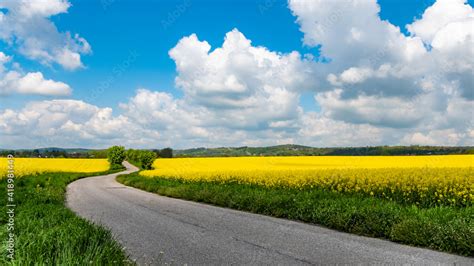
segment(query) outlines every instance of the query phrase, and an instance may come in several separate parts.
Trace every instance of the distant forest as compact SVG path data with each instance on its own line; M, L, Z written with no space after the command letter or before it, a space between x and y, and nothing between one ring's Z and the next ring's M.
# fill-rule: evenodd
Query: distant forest
M39 149L28 149L14 150L0 149L0 157L5 157L10 154L15 157L22 158L107 158L107 149L94 150L90 149L74 149L52 148L43 148ZM165 148L163 149L151 149L157 156L161 158L173 158L173 150L170 148Z
M474 154L474 147L453 147L431 146L387 146L365 147L348 147L326 148L319 148L297 145L278 145L280 146L260 147L232 147L210 148L199 148L179 150L172 150L171 148L159 149L149 149L157 154L158 158L185 157L222 157L245 156L345 156L352 156L411 155L436 155L459 154ZM0 156L5 157L9 154L19 157L67 158L107 158L107 150L77 149L49 148L43 148L41 149L5 150L0 150Z
M349 147L327 148L319 148L297 145L278 145L280 146L262 147L214 148L200 148L175 151L175 157L208 157L243 156L345 156L365 156L388 155L435 155L458 154L474 154L474 147L452 147L430 146L387 146L365 147Z

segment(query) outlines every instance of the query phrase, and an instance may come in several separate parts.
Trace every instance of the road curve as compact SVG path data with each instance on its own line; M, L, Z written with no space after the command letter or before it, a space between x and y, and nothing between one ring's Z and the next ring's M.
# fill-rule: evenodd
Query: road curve
M473 265L474 259L418 248L398 244L383 240L358 236L340 232L317 226L238 211L161 196L125 186L115 181L116 175L134 172L137 168L125 162L127 171L116 174L84 178L71 183L67 188L67 206L80 216L102 225L111 230L114 236L126 249L127 253L141 265L157 265L167 263L182 265L223 265L235 264L260 265L349 264L401 264L434 265L444 264Z

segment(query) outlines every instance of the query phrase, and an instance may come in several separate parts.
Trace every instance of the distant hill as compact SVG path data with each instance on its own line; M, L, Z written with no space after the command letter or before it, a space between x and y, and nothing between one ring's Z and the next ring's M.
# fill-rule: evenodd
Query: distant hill
M105 156L103 150L98 150L78 148L66 148L50 147L45 148L31 149L19 149L15 150L5 149L0 149L0 156L4 157L8 155L8 154L12 154L16 157L27 157L62 158L91 158L98 157L102 158Z
M433 155L456 154L474 154L474 147L452 147L430 146L388 146L366 147L348 147L326 148L318 148L306 146L287 144L289 145L282 145L266 147L231 147L209 148L197 148L181 150L174 150L175 157L210 157L245 156L319 156L324 155L328 156L343 155L363 156L364 155Z
M46 152L52 152L56 151L57 152L76 153L83 153L87 152L94 151L94 149L76 148L65 148L51 147L47 147L49 148L30 149L21 149L16 151L32 151L37 150L41 153Z
M174 157L229 157L252 156L343 156L392 155L435 155L458 154L474 154L474 147L453 147L431 146L387 146L365 147L346 147L320 148L298 145L289 144L287 145L281 145L265 147L230 147L208 148L198 148L175 150L173 152ZM106 150L93 149L47 147L49 148L31 149L24 149L12 150L0 149L0 156L4 157L11 153L16 157L79 158L106 158L107 154ZM154 149L149 150L158 151Z
M40 152L49 152L58 151L62 152L62 151L70 153L79 152L85 152L92 151L95 149L76 148L68 148L50 147L46 147L48 148L29 149L14 149L14 151L22 152L25 151L32 151L36 150ZM9 151L13 149L11 149L0 149L0 151Z

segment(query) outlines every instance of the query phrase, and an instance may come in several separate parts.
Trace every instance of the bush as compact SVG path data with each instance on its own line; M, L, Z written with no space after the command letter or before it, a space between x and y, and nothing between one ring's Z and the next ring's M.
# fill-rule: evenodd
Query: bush
M173 150L170 148L164 148L164 149L156 151L156 152L158 156L158 157L163 158L172 158L173 156Z
M133 164L147 170L152 169L152 167L153 163L157 156L154 152L146 150L138 150L130 149L126 151L126 159Z
M122 146L112 146L114 147L110 147L107 151L107 154L108 160L112 166L115 165L121 165L125 158L125 148Z
M127 161L132 162L130 163L138 164L138 163L140 160L140 150L138 150L130 149L126 151L126 157Z
M141 151L140 157L140 161L142 168L147 170L152 169L152 167L153 163L156 158L156 154L154 152L148 151Z

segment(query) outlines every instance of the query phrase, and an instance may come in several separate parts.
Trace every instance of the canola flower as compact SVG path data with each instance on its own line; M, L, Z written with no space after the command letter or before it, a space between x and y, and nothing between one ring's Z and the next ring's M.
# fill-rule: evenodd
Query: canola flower
M14 166L15 176L19 177L27 175L37 174L49 172L67 172L88 173L105 171L109 169L109 162L105 159L74 159L52 158L14 158ZM5 176L7 172L7 158L0 158L0 178Z
M139 174L149 177L159 177L193 182L198 181L225 183L232 182L247 184L254 184L269 187L279 187L295 189L323 189L343 193L353 193L382 198L399 202L411 203L423 206L471 206L474 201L474 155L452 155L450 156L343 156L293 157L241 157L219 158L193 158L159 159L154 162L154 170L144 171Z

